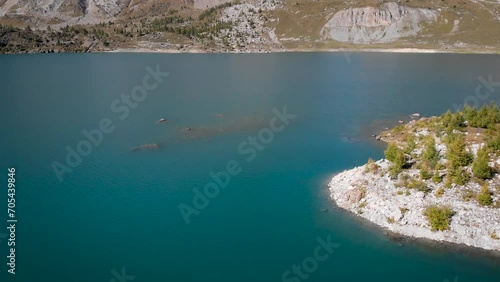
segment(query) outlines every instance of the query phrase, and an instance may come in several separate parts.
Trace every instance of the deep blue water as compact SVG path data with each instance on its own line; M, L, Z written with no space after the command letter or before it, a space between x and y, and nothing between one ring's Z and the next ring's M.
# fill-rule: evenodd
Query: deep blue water
M16 276L7 274L7 241L0 237L0 281L121 281L114 275L124 267L129 281L174 281L282 281L282 275L314 254L319 238L335 242L339 246L306 277L308 281L500 281L500 260L485 253L436 244L394 241L378 229L334 208L328 198L326 184L334 173L365 163L369 157L381 158L384 146L370 140L370 136L388 124L416 112L426 115L441 114L475 93L480 76L500 82L500 56L433 54L351 54L306 53L253 55L181 54L69 54L0 56L0 172L0 233L7 233L7 167L16 167L16 244ZM208 173L223 171L230 160L238 162L241 173L232 177L229 184L186 224L178 208L181 203L192 205L194 187L201 189L212 180ZM52 166L54 162L65 163L66 145L74 149L84 138L81 130L95 130L106 117L111 121L114 131L103 135L103 141L59 182ZM110 105L143 83L147 66L157 67L171 74L132 108L126 118L120 119L122 112L113 111ZM273 109L283 111L284 107L294 118L248 161L250 154L239 154L238 146L268 127L274 116ZM159 143L160 149L131 152L129 148L152 143ZM499 99L498 87L484 102ZM288 281L303 281L297 275L291 274ZM166 123L155 123L162 116L170 120ZM120 100L115 106L125 106ZM180 132L187 126L191 131Z

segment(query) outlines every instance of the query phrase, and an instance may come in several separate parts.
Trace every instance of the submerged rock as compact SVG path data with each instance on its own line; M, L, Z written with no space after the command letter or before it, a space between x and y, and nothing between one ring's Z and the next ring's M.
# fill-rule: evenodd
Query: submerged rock
M152 144L146 144L130 148L130 151L135 151L148 150L152 150L159 149L160 147L158 144L154 143Z
M179 131L182 132L188 132L192 130L192 128L188 127L183 127L185 128L180 128Z

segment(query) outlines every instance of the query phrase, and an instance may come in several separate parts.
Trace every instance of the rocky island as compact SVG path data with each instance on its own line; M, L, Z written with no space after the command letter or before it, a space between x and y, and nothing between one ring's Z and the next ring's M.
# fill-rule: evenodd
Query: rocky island
M495 104L478 109L466 106L461 112L454 113L448 112L442 116L418 119L381 133L379 139L388 143L384 159L377 161L371 159L364 165L338 174L329 182L330 196L338 207L347 210L396 234L418 238L423 238L466 245L483 249L500 251L500 159L500 112Z

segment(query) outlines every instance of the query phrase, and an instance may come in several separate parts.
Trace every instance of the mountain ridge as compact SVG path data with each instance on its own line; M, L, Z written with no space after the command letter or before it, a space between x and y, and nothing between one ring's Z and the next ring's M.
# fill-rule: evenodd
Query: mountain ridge
M500 2L440 0L410 1L379 1L375 0L339 1L243 0L239 1L219 0L0 0L0 36L0 53L109 51L124 50L144 50L170 52L270 52L312 50L355 50L377 49L381 50L412 49L432 50L444 52L487 53L500 53Z

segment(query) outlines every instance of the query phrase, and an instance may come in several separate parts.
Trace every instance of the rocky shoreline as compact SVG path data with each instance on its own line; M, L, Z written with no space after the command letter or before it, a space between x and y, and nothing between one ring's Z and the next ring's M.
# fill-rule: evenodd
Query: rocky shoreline
M465 202L461 200L456 187L448 190L442 196L438 197L431 193L426 195L422 192L399 193L394 181L387 174L382 176L377 174L365 173L365 165L335 175L329 184L330 196L337 206L353 213L394 233L415 238L425 238L433 240L467 245L484 249L500 251L500 240L491 238L492 233L500 234L500 210L496 208L482 207L473 202ZM450 224L450 230L432 232L423 214L425 207L432 204L443 204L450 205L456 212ZM389 162L385 159L375 162L382 169L389 167ZM478 191L481 187L475 187Z
M334 176L329 184L330 197L339 208L346 210L387 230L392 233L407 237L459 244L489 250L500 251L500 210L499 206L500 198L496 192L491 194L492 203L486 206L479 203L476 199L483 187L493 187L491 191L498 191L500 180L500 174L495 174L489 179L478 182L473 178L464 185L451 184L447 186L442 181L434 181L430 178L422 179L420 169L415 165L409 165L396 177L390 173L392 162L385 159L381 159L340 173ZM424 210L431 206L446 207L453 211L447 230L433 230ZM419 121L414 121L403 126L416 136L429 135L429 129L424 127L418 127ZM384 132L379 139L386 142L393 142L398 139L393 134L392 139L390 132ZM440 156L446 156L446 146L437 139L436 146ZM478 147L485 144L468 144L467 149L472 155L477 155ZM423 152L417 138L415 151L411 154L415 158ZM442 169L435 172L438 177L445 178L446 171ZM423 188L409 187L412 181L418 182ZM493 167L498 164L498 160L489 163ZM446 166L444 157L439 161ZM422 118L423 123L429 119Z

